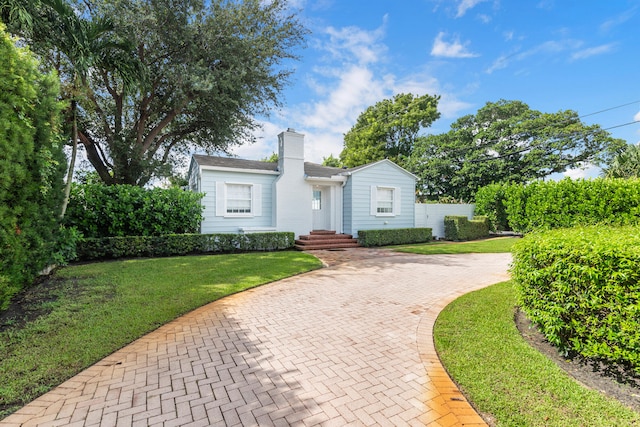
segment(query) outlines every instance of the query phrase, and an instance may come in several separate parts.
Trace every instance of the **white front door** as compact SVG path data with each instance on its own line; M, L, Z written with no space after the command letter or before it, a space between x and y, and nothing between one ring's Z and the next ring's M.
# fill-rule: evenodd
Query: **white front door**
M312 206L313 224L313 230L330 230L330 217L329 194L330 190L329 187L313 186Z

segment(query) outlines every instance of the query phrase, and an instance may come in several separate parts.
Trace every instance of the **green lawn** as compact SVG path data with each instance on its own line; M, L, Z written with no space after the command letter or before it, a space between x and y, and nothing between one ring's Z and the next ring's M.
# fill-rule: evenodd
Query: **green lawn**
M640 414L628 409L615 400L580 385L550 360L526 343L515 326L514 320L515 294L511 282L505 282L463 296L452 303L440 315L435 325L434 338L438 352L445 367L479 411L494 415L498 426L516 426L520 427L537 426L587 426L591 427L630 426L640 425Z
M22 328L10 328L0 333L0 419L18 408L118 349L173 319L196 308L230 294L321 267L321 262L314 257L300 252L288 251L284 252L146 259L106 262L72 266L61 269L53 275L54 286L42 290L36 309L47 313Z
M424 244L408 245L393 247L395 251L403 252L427 255L438 254L453 254L476 253L507 253L511 251L511 247L520 239L516 237L499 237L487 239L467 242L432 242Z

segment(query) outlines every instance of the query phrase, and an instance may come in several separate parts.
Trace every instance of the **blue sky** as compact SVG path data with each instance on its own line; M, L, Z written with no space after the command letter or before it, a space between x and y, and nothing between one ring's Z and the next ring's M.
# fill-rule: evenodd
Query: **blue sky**
M570 109L578 112L586 123L596 123L608 128L640 120L640 0L317 0L295 0L290 2L310 32L305 49L300 50L301 60L293 64L295 70L291 85L284 91L283 106L266 119L258 143L239 147L233 153L248 160L264 158L277 150L276 135L288 127L305 134L306 160L317 162L330 155L338 156L342 148L343 136L367 107L398 93L441 95L439 107L442 117L423 132L438 134L448 131L450 123L464 115L473 114L487 102L503 99L524 101L533 109L548 112ZM612 135L634 144L640 142L640 123L609 129ZM589 176L596 170L569 172L572 177Z

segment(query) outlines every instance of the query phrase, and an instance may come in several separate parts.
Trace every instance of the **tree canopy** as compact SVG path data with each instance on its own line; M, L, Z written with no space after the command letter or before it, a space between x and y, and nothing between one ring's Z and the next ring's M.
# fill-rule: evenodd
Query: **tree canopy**
M640 146L636 145L627 145L624 150L615 156L610 163L603 168L602 175L607 178L636 178L640 177Z
M359 116L355 125L344 136L344 148L340 155L341 164L348 167L353 167L387 158L401 165L408 159L412 152L415 143L421 130L428 127L441 116L436 107L440 97L431 95L415 96L411 94L399 94L390 99L385 99L368 108Z
M431 135L417 139L407 168L420 177L418 190L420 198L432 200L446 195L460 200L471 201L479 188L492 183L507 182L521 183L540 178L575 167L606 162L626 144L623 140L615 139L597 125L587 125L582 123L576 111L566 110L555 113L544 113L530 109L528 105L520 101L501 100L497 102L489 102L474 115L464 116L453 123L449 132L439 135Z
M288 61L297 59L296 50L303 45L306 30L294 14L290 13L285 0L230 0L87 0L73 5L81 18L95 24L109 20L118 36L133 46L127 54L116 57L97 50L89 52L98 57L65 55L64 62L73 66L88 65L86 92L78 101L78 134L89 161L105 183L144 185L156 177L170 176L173 167L183 159L183 155L198 149L211 153L227 151L231 146L254 140L253 131L259 127L256 116L268 116L271 109L281 105L281 93L292 73ZM126 55L133 59L139 70L130 88L125 87L123 75L113 64ZM56 61L56 47L31 38L39 53L52 63ZM1 0L9 5L0 9L4 16L22 16L15 0ZM28 0L40 10L43 3L56 1L64 3L71 0ZM87 59L87 62L71 62L72 58Z

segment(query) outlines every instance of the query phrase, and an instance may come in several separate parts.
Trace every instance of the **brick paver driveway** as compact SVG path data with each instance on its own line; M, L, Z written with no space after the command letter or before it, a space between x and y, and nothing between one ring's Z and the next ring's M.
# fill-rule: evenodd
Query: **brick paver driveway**
M191 426L348 425L482 425L482 421L446 376L433 349L432 327L439 310L459 295L506 279L510 254L470 254L429 256L397 255L348 262L291 278L233 296L205 306L162 327L110 356L3 420L0 425L81 426L187 425Z

